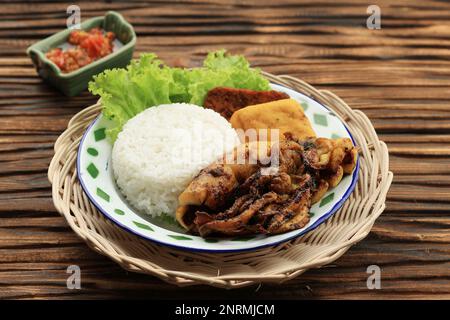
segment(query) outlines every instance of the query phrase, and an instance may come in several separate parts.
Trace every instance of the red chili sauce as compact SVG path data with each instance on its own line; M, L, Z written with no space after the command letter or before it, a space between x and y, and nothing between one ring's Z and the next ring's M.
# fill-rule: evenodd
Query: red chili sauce
M76 47L63 50L60 48L55 48L46 53L46 57L56 64L60 68L62 72L67 73L78 69L113 52L113 41L116 35L112 32L104 32L99 28L94 28L88 31L80 30L75 30L71 32L68 39L68 43Z

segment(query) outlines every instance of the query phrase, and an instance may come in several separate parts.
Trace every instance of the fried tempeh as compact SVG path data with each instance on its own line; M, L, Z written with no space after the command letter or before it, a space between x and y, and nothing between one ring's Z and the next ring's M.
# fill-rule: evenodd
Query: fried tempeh
M289 98L289 96L285 93L272 90L270 91L257 91L245 89L239 89L223 87L216 87L208 92L204 101L204 107L214 110L229 120L234 112L246 106L264 103Z

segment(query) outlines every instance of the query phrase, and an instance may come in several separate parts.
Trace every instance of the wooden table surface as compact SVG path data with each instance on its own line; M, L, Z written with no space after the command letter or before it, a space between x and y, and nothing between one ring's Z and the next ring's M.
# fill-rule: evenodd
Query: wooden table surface
M377 221L369 236L332 264L320 269L310 270L296 279L281 285L263 285L228 291L201 286L180 289L153 277L126 272L110 260L91 251L71 230L52 205L51 188L46 176L55 141L73 115L96 100L87 92L76 98L66 98L42 82L25 53L29 45L65 27L67 2L38 4L14 3L1 5L0 20L0 298L187 298L339 298L401 298L450 298L450 4L442 1L375 1L381 9L381 30L370 30L366 27L367 7L373 2L345 0L298 1L226 0L182 1L150 3L126 1L115 2L80 1L82 19L103 14L111 9L121 12L134 26L138 36L135 57L141 52L154 51L170 65L198 66L207 51L222 48L246 55L254 65L274 74L288 74L303 79L318 88L334 91L351 106L366 113L372 121L380 136L389 145L391 169L396 176L388 196L387 209ZM82 290L66 289L67 265L80 265L82 274ZM366 268L373 264L381 266L381 290L368 290Z

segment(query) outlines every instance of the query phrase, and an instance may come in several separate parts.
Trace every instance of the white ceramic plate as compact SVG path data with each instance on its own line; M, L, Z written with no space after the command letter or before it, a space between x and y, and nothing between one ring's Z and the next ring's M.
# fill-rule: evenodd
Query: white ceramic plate
M321 201L312 206L310 222L303 228L283 234L268 236L264 235L214 239L205 239L201 237L188 234L182 229L171 215L164 214L157 218L150 217L135 210L126 201L119 191L115 183L111 166L111 155L112 145L105 135L105 130L110 124L109 120L100 115L89 127L82 138L78 152L77 164L78 176L84 191L95 206L108 218L127 231L144 238L161 244L194 251L221 252L234 252L255 249L274 245L297 237L315 228L340 208L353 190L356 184L359 167L359 160L353 173L344 177L338 186L328 191ZM285 92L302 105L318 137L330 138L347 137L353 139L345 125L328 109L307 96L281 86L272 84L272 89Z

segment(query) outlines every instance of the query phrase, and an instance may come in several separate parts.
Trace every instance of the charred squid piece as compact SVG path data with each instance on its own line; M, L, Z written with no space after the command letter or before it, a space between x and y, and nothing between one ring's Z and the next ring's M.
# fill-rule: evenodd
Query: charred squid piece
M181 226L187 230L191 230L193 226L194 220L194 216L189 213L190 206L186 205L181 205L183 206L178 206L176 210L176 219Z
M291 196L290 194L278 194L277 199L273 202L267 205L263 208L259 210L257 215L251 218L250 224L254 225L258 225L261 227L257 230L264 230L264 225L267 225L268 221L275 215L279 213L280 211L288 202ZM266 233L266 231L263 232Z
M302 159L303 148L300 144L293 140L287 140L280 144L279 149L279 171L285 172L289 174L297 174L303 171L303 157Z
M316 186L313 191L311 199L311 204L314 204L321 200L322 198L328 190L329 189L329 185L328 182L322 179L316 183Z
M313 189L314 187L314 183L313 179L310 174L306 173L307 174L299 175L290 175L291 180L292 184L292 189L297 189L301 188L305 189L308 188Z
M202 206L184 205L178 207L176 211L176 219L185 229L197 234L197 227L199 223L203 224L210 220L215 219L213 218L214 212L209 212L204 211L210 209ZM199 212L201 217L198 219Z
M309 221L309 207L307 206L302 206L297 214L292 218L284 223L277 229L272 233L277 234L299 229L304 227Z
M304 142L303 145L305 150L303 155L304 160L308 167L317 170L327 170L330 172L336 173L341 165L344 163L349 165L346 168L345 172L351 172L356 164L357 150L353 145L351 140L348 138L331 139L321 138L311 139Z
M344 160L351 151L355 149L350 139L348 138L341 138L337 139L331 140L332 146L332 151L331 151L329 164L327 165L327 169L333 172L336 172L342 164Z
M291 177L287 173L283 172L279 172L273 175L262 175L260 170L250 177L238 189L238 193L248 193L256 195L260 195L265 193L269 191L273 191L280 194L288 193L292 191L292 184Z
M266 229L268 234L280 233L278 232L284 223L285 223L295 217L295 216L304 212L304 207L309 213L310 201L310 189L298 188L294 193L292 197L285 206L282 207L278 213L274 215ZM309 216L306 217L309 219Z
M336 187L340 182L342 180L344 171L342 166L338 166L338 169L334 172L332 171L328 173L329 172L324 172L326 173L322 175L324 179L328 182L330 188Z
M267 175L262 175L260 170L259 170L253 174L244 181L236 190L236 195L251 194L256 196L259 195L264 194L268 184L271 180L271 176Z
M223 212L218 213L214 218L216 220L222 220L231 218L237 215L247 208L254 202L255 198L256 197L250 194L246 194L246 195L240 197L236 199L232 206L230 208Z
M292 190L292 183L291 178L288 174L284 172L280 172L280 173L274 176L271 180L269 186L270 189L278 194L283 194L290 193Z
M205 236L212 233L218 233L228 235L235 235L237 230L242 231L248 223L251 218L262 208L268 204L276 200L277 196L275 192L270 192L265 194L260 198L256 200L245 210L239 215L229 219L221 220L215 220L202 225L198 227L198 231L201 236Z
M324 138L318 138L316 139L310 139L304 142L304 152L303 157L306 165L312 169L319 170L324 169L328 165L333 147L331 140Z
M351 174L356 166L357 159L358 155L358 149L356 148L354 148L347 152L342 162L342 166L344 174Z
M188 205L205 206L214 210L219 209L224 206L229 197L237 186L238 184L231 168L223 164L214 163L201 171L200 172L180 195L178 200L180 206Z
M212 221L215 220L215 217L214 217L208 213L203 211L196 211L195 214L194 224L198 227L204 224Z
M226 154L222 157L221 161L231 168L237 181L242 184L252 175L260 169L262 163L269 163L271 157L272 147L269 142L255 141L257 142L250 142L242 144L235 148L234 148L232 152Z
M287 201L287 195L285 195L284 199L283 196L279 196L279 198L277 202L273 203L270 204L265 207L259 211L257 216L255 216L255 223L258 224L264 224L268 218L269 218L273 216L278 213L283 202Z

